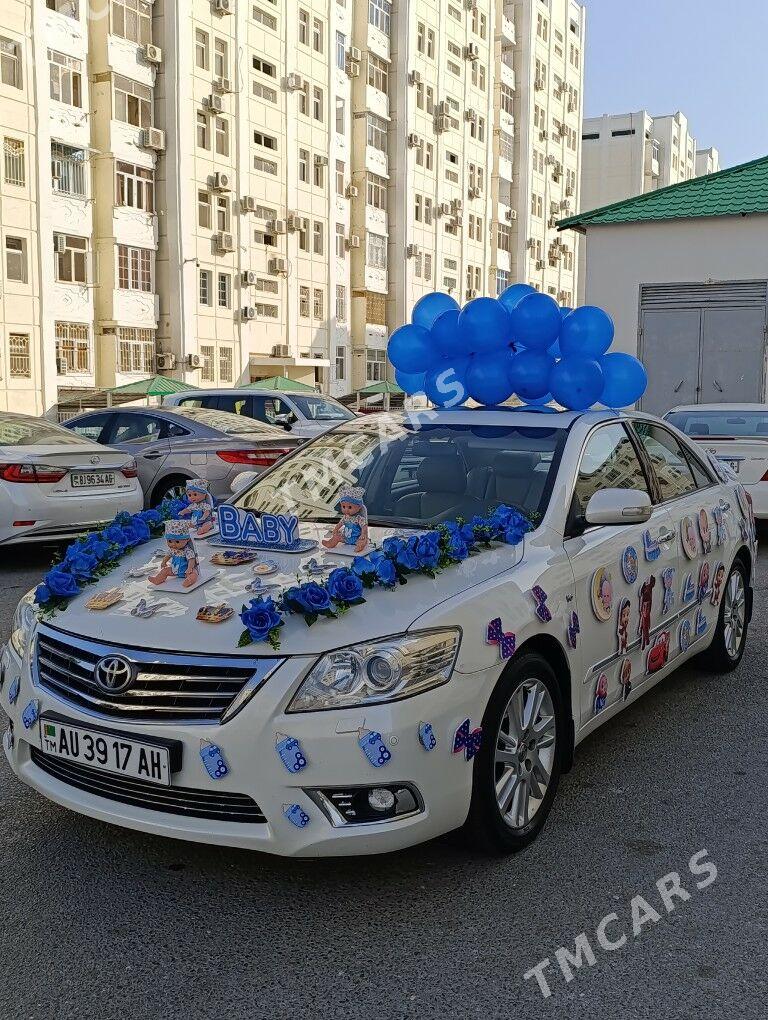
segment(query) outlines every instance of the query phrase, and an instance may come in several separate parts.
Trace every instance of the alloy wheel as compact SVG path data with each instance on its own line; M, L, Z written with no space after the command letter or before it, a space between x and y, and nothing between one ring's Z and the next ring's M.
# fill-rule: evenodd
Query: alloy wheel
M729 577L724 596L723 619L725 648L729 657L735 661L738 657L745 625L746 615L746 596L743 578L741 573L738 569L734 569Z
M512 829L523 828L532 820L542 803L549 785L555 760L556 722L552 698L547 688L539 679L523 680L512 694L502 715L495 745L494 774L496 800L504 822Z

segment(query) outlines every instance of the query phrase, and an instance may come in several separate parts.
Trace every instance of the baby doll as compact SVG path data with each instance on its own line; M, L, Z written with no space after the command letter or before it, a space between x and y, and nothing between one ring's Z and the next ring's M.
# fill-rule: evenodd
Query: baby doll
M364 490L360 487L345 487L341 491L336 507L342 515L341 520L336 524L330 537L322 541L322 545L328 549L333 549L340 544L353 546L357 554L361 553L368 545L368 535L367 512L364 502Z
M182 588L189 588L195 585L199 578L199 561L190 531L190 523L177 520L172 520L165 523L165 536L169 552L162 559L158 573L149 577L150 582L156 585L161 585L167 580L176 578L182 581Z
M209 482L205 479L199 478L188 480L186 484L186 494L190 504L179 512L181 517L189 517L198 537L206 535L213 529L214 519L214 505L213 498L209 490Z

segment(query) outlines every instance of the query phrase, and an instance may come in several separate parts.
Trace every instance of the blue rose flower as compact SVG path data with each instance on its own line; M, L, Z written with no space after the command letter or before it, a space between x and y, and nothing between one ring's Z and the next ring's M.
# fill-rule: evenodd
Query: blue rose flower
M244 606L240 614L240 618L244 625L252 642L268 640L270 633L274 628L282 626L284 622L271 596L254 598L248 607Z
M178 517L179 513L189 505L189 501L183 497L179 497L168 501L168 507L170 515L173 518Z
M305 614L314 615L325 612L331 608L331 598L325 587L315 582L310 581L299 586L290 588L285 592L284 599L291 607L297 607L299 611Z
M149 540L150 536L150 531L148 525L137 515L122 523L122 530L125 536L128 547L131 548Z
M43 585L47 587L52 596L59 598L71 598L80 593L76 578L61 566L55 566L43 577Z
M94 572L99 562L95 555L82 549L68 550L65 560L66 568L78 581L88 581L93 579Z
M157 509L148 509L143 511L142 511L137 515L150 529L159 527L162 523L163 519L162 515Z
M105 528L101 535L103 540L111 546L117 547L117 555L123 553L129 545L129 541L122 527L117 524L113 524ZM114 555L114 551L110 550L109 555Z
M81 545L83 551L95 556L98 561L105 559L108 555L109 551L108 543L103 540L98 533L90 533Z
M52 594L46 583L40 583L35 590L34 597L35 604L43 605L50 601Z
M394 561L398 568L403 571L413 571L419 569L419 562L415 550L416 539L412 538L407 541L398 537L392 537L384 540L382 547L385 554Z
M474 529L469 524L456 522L455 521L444 524L444 528L448 533L451 538L457 538L470 548L474 545L475 541Z
M356 556L353 560L351 569L358 577L362 578L369 575L374 576L376 571L376 566L371 556Z
M459 532L453 532L448 534L445 546L445 551L452 560L461 561L469 557L469 547Z
M363 586L359 577L351 569L340 567L331 572L326 583L328 594L332 600L345 604L350 604L360 601L362 597Z
M380 560L376 563L376 578L379 583L386 587L394 587L397 581L397 573L394 563L383 555Z
M419 567L423 569L432 570L438 566L440 552L439 545L439 534L436 532L428 532L417 537L415 541L414 552L418 562Z

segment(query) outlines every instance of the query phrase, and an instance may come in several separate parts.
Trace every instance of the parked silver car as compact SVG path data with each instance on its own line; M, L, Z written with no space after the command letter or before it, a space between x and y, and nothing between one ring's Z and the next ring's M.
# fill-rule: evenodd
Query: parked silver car
M230 412L276 426L295 437L305 439L315 438L344 421L355 418L355 414L334 398L311 392L280 391L252 388L198 390L171 394L164 398L163 407L207 407Z
M231 481L243 471L260 472L300 445L301 441L276 427L226 412L198 407L120 407L90 412L72 418L63 423L69 430L100 444L129 452L135 457L146 507L155 506L164 499L182 493L187 479L201 477L208 478L214 498L227 498L231 493Z

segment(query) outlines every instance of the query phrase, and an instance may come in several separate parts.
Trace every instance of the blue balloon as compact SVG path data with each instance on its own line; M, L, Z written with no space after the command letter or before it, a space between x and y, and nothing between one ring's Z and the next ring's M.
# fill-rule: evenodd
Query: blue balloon
M580 356L594 359L602 356L609 348L614 336L614 326L611 318L604 310L595 306L581 306L568 314L562 321L560 336L560 346L563 357Z
M432 292L425 295L417 301L413 308L411 317L412 323L426 329L430 329L439 315L448 310L458 311L460 306L456 300L449 295L441 292Z
M562 355L560 348L559 340L556 340L551 346L547 348L547 353L552 357L556 359L561 359Z
M600 361L604 379L604 387L600 400L607 408L623 408L635 403L643 394L647 386L647 374L644 366L636 357L622 352L607 353Z
M578 357L565 357L552 368L549 389L556 401L566 408L577 410L584 410L600 400L604 384L603 375L600 363L593 359Z
M535 288L525 283L517 283L511 285L504 289L498 297L499 302L503 304L508 311L511 311L523 298L529 294L536 293Z
M504 307L495 299L487 297L479 297L467 303L459 314L458 328L466 353L470 354L487 352L508 347L512 337L510 315Z
M396 369L394 374L396 383L407 395L424 392L425 373L413 373L415 374L404 373Z
M529 398L526 405L530 406L535 405L541 407L548 404L552 401L552 393L548 392L541 397L535 398Z
M467 358L457 360L453 362L444 361L426 373L424 385L424 390L429 400L438 407L454 407L463 404L468 396L466 377L471 359Z
M409 374L425 372L438 359L438 354L433 347L430 335L428 331L418 326L407 324L395 330L390 336L387 348L387 353L390 361L396 369Z
M560 311L562 319L563 318L570 314L573 309L567 306L560 306Z
M513 390L522 400L527 401L539 398L548 393L550 374L554 366L554 359L546 352L529 349L525 349L512 357L508 366L508 377Z
M558 338L563 321L557 303L548 295L536 292L522 298L510 313L514 343L530 349L545 350Z
M471 359L466 379L469 395L480 404L489 405L495 405L501 403L512 395L512 386L508 378L509 353L505 351L479 355Z
M458 327L459 313L458 309L450 309L441 313L434 322L430 330L434 345L442 357L450 359L466 356L466 347L460 335Z

